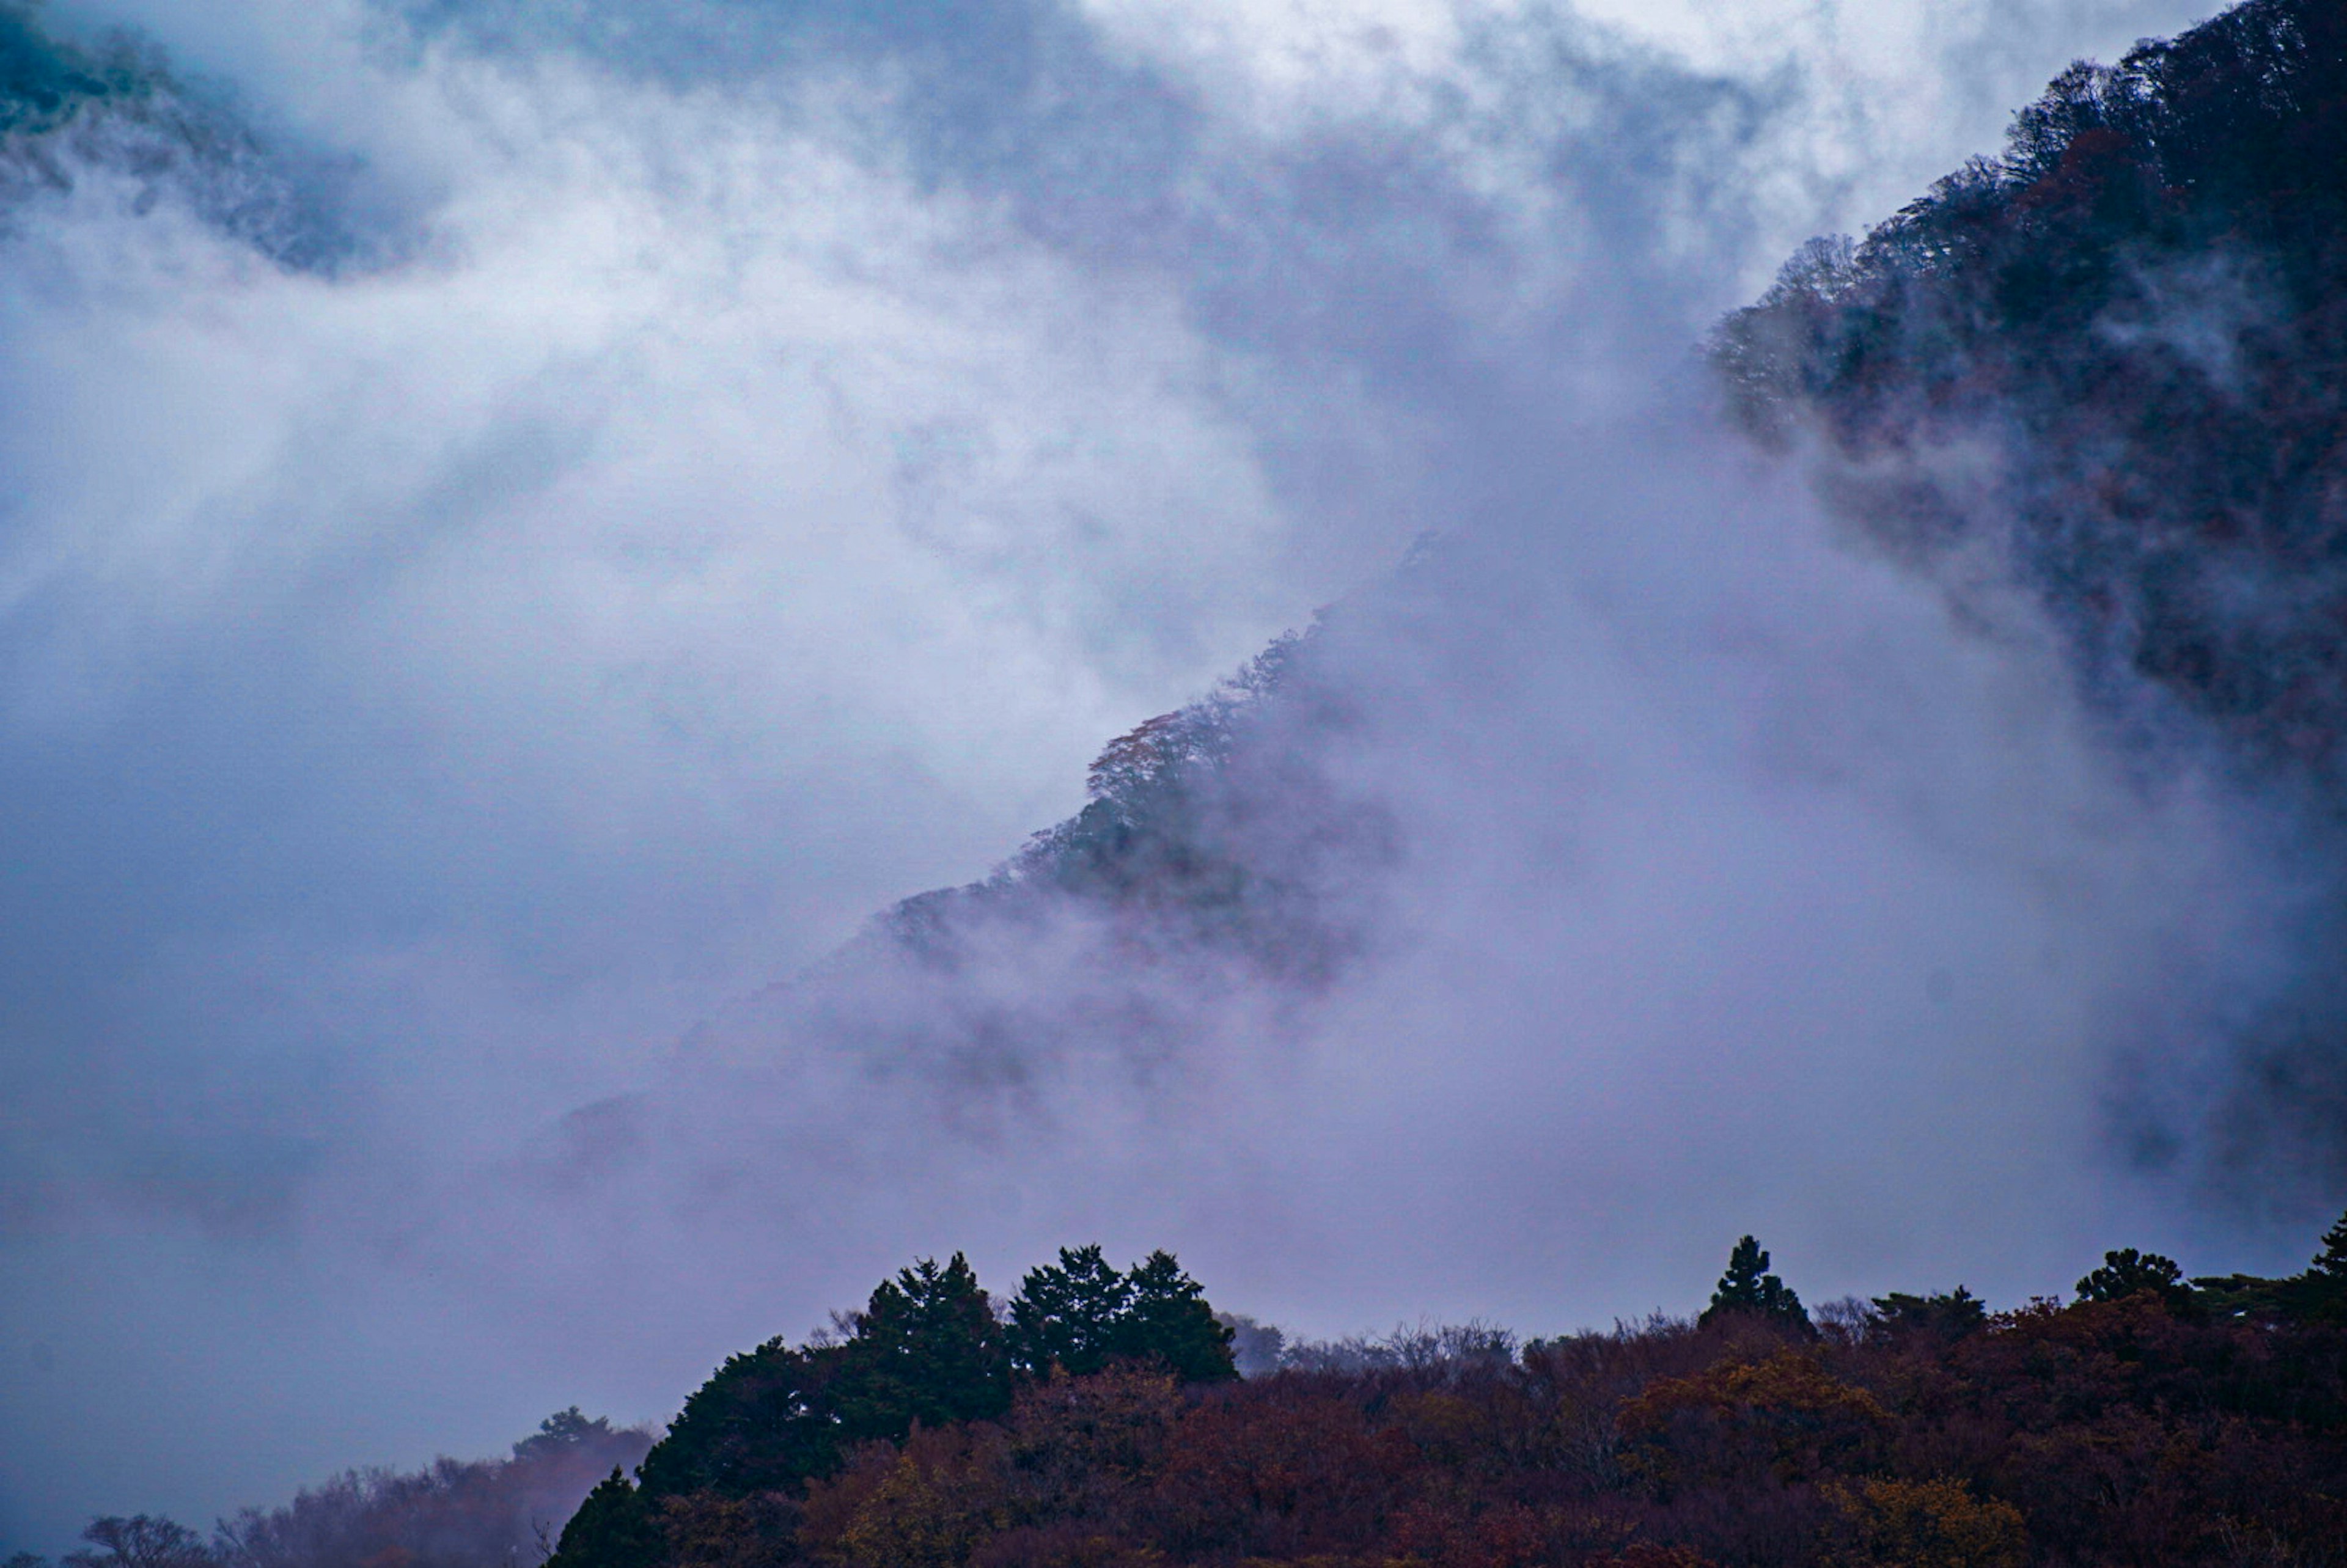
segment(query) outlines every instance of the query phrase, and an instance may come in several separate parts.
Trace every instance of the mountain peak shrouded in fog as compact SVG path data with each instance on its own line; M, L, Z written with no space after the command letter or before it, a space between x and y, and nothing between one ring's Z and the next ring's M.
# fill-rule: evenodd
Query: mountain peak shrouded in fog
M2067 1288L2115 1240L2264 1288L2340 1204L2335 524L2338 27L2319 7L2250 4L2198 28L2172 0L1751 7L1014 5L931 8L477 0L0 0L0 1550L67 1551L87 1520L210 1519L358 1465L326 1511L474 1485L518 1552L511 1468L416 1470L434 1452L490 1452L558 1406L659 1419L727 1355L800 1330L911 1257L1005 1279L1077 1236L1123 1260L1163 1249L1333 1377L1516 1378L1506 1332L1364 1341L1364 1323L1465 1321L1542 1337L1700 1300L1730 1238L1765 1235L1799 1304L1881 1295L1909 1328ZM916 1486L994 1452L943 1435L896 1481L875 1457L852 1487ZM1801 1339L1767 1389L1855 1410L1809 1359L1849 1347ZM2008 143L1898 211L2083 48ZM638 1438L606 1423L559 1479L583 1496ZM1990 1509L1979 1495L1855 1492L1849 1529L1908 1506ZM2154 1334L2124 1301L2026 1332ZM1127 1368L1115 1408L1155 1422L1173 1396ZM1800 237L1894 213L1860 241L1814 242L1744 310ZM1746 1405L1725 1372L1654 1419ZM1676 1327L1623 1351L1696 1378Z

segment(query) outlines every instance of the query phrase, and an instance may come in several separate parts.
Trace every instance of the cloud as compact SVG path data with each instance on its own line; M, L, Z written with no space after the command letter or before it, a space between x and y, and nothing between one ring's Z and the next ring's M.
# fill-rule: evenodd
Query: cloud
M1965 150L1887 102L2017 14L1970 9L1921 57L1825 19L1756 66L1725 36L1525 10L798 7L55 4L57 26L147 26L301 190L338 191L345 262L287 265L208 209L91 160L23 208L0 259L0 802L21 849L6 901L4 1214L18 1277L1 1382L1 1534L48 1549L93 1511L221 1512L350 1463L498 1447L561 1404L659 1416L726 1349L811 1326L911 1251L970 1246L997 1282L1061 1241L1176 1246L1227 1303L1327 1332L1431 1308L1557 1328L1700 1288L1724 1236L1763 1220L1849 1285L1927 1286L1923 1237L1981 1263L1975 1288L2046 1281L2131 1197L2097 1186L2030 1241L1980 1216L2093 1164L2096 1009L2128 995L2144 951L2234 952L2268 912L2201 894L2229 878L2234 830L2188 791L2146 804L2112 784L2034 651L1970 647L1924 603L1823 545L1806 509L1696 437L1673 374L1692 335L1806 232L1857 222ZM724 1005L812 962L895 897L969 878L1074 806L1092 752L1350 592L1331 678L1376 694L1382 723L1321 763L1397 815L1409 848L1359 982L1299 1012L1204 963L1151 980L1186 1044L1146 1077L1079 1032L1045 1071L925 1081L814 1049L758 1050L761 1004ZM998 979L1097 983L1098 930L1006 954ZM1998 55L1972 93L2002 113L2071 47ZM1430 527L1455 538L1419 585L1359 594ZM734 1065L672 1048L706 1016Z

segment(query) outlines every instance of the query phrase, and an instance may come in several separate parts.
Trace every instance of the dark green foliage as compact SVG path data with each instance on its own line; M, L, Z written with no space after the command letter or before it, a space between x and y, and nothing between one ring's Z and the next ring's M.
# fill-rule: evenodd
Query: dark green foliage
M1730 1316L1769 1323L1807 1334L1814 1331L1797 1294L1776 1276L1768 1272L1771 1257L1748 1234L1733 1247L1727 1269L1698 1321L1706 1327Z
M1200 1286L1184 1272L1172 1254L1159 1249L1135 1266L1129 1275L1130 1301L1120 1341L1121 1352L1130 1358L1163 1366L1184 1383L1211 1383L1233 1380L1238 1376L1232 1350L1233 1331L1218 1321Z
M585 1447L599 1446L610 1442L616 1435L607 1418L587 1418L575 1404L543 1419L538 1432L513 1445L513 1455L518 1461L546 1459Z
M2180 1266L2173 1260L2157 1254L2140 1254L2134 1247L2106 1252L2104 1264L2079 1280L2075 1287L2081 1302L2115 1302L2146 1292L2168 1306L2181 1306L2190 1303L2192 1291L2183 1281Z
M1872 1299L1878 1316L1874 1329L1892 1337L1921 1333L1952 1340L1984 1328L1989 1319L1985 1304L1960 1285L1953 1292L1920 1296L1896 1292Z
M923 1259L876 1288L841 1351L840 1371L828 1387L828 1405L846 1441L900 1438L916 1424L936 1426L999 1415L1010 1406L1009 1369L1001 1327L964 1256L957 1252L946 1266Z
M2238 1275L2193 1279L2195 1299L2205 1310L2220 1317L2266 1321L2318 1321L2347 1323L2347 1216L2343 1216L2322 1235L2319 1251L2302 1273L2280 1279Z
M1071 1375L1090 1375L1120 1359L1150 1362L1170 1370L1184 1382L1224 1382L1237 1376L1230 1347L1233 1331L1216 1320L1200 1286L1186 1275L1172 1254L1158 1250L1123 1275L1107 1264L1098 1245L1061 1251L1059 1264L1030 1270L1010 1308L1013 1358L1030 1376L1045 1376L1055 1367Z
M913 1432L999 1418L1010 1408L1018 1373L1041 1378L1052 1369L1092 1373L1120 1358L1158 1363L1187 1381L1221 1381L1234 1378L1227 1337L1198 1287L1169 1253L1156 1253L1125 1276L1092 1247L1061 1250L1058 1264L1030 1271L1005 1327L961 1254L944 1265L923 1259L877 1286L838 1340L793 1348L779 1338L727 1360L696 1393L640 1469L643 1496L656 1501L705 1493L737 1501L794 1492L811 1480L833 1474L862 1443L903 1441Z
M844 1345L793 1348L778 1337L751 1351L730 1357L689 1399L664 1438L645 1457L639 1472L648 1491L659 1497L707 1490L735 1498L789 1486L835 1467L842 1450L842 1434L831 1400L831 1388L846 1359Z
M2347 1286L2347 1214L2343 1214L2322 1236L2319 1252L2311 1262L2307 1272L2326 1281Z
M644 1494L617 1468L588 1495L563 1531L556 1552L547 1568L656 1568L664 1559L666 1541Z
M1133 1298L1131 1281L1104 1260L1102 1247L1096 1245L1060 1251L1058 1264L1037 1266L1025 1276L1010 1309L1012 1352L1020 1368L1040 1376L1055 1366L1081 1377L1101 1370L1116 1356L1126 1353L1126 1322Z

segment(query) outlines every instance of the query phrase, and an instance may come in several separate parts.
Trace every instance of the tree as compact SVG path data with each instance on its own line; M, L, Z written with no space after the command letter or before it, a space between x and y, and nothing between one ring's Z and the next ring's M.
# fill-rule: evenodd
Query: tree
M875 1289L864 1312L857 1314L831 1400L845 1436L851 1440L900 1439L917 1423L931 1427L998 1416L1009 1409L1010 1391L1003 1330L991 1304L962 1254L956 1253L945 1266L924 1258Z
M707 1490L735 1498L788 1487L836 1467L843 1440L832 1400L832 1389L847 1358L844 1344L792 1348L777 1337L751 1351L730 1357L688 1399L665 1437L650 1450L639 1470L645 1493L656 1499Z
M1920 1296L1896 1292L1873 1299L1879 1330L1893 1337L1921 1333L1953 1340L1985 1327L1987 1319L1986 1305L1960 1285L1953 1292Z
M194 1532L167 1518L142 1514L128 1517L107 1516L94 1519L81 1533L81 1539L103 1550L69 1553L63 1560L66 1568L212 1568L217 1560Z
M1779 1278L1768 1271L1771 1256L1747 1234L1733 1247L1727 1269L1719 1281L1708 1306L1697 1320L1706 1327L1726 1317L1747 1317L1794 1329L1805 1334L1815 1332L1796 1293Z
M1218 1320L1198 1283L1186 1275L1173 1254L1158 1249L1124 1275L1105 1263L1102 1248L1096 1245L1061 1251L1059 1264L1030 1270L1010 1308L1013 1360L1029 1377L1044 1377L1055 1367L1078 1377L1098 1372L1118 1360L1156 1362L1185 1382L1223 1382L1237 1376L1231 1348L1233 1331Z
M546 1568L656 1568L664 1553L664 1538L645 1495L617 1468L587 1496L562 1532L557 1550Z
M607 1418L585 1418L579 1406L574 1405L542 1420L538 1432L513 1445L513 1455L518 1461L548 1458L584 1445L607 1441L615 1436Z
M2322 1236L2321 1249L2309 1265L2308 1274L2347 1287L2347 1214L2343 1214Z
M1230 1381L1238 1376L1232 1348L1234 1331L1217 1319L1199 1284L1184 1272L1173 1254L1157 1249L1130 1272L1128 1305L1116 1339L1121 1355L1162 1363L1185 1384Z
M1040 1266L1028 1273L1010 1306L1011 1344L1014 1359L1022 1370L1040 1378L1055 1365L1080 1377L1101 1370L1115 1354L1128 1353L1122 1341L1130 1337L1123 1325L1133 1305L1133 1284L1105 1260L1100 1245L1060 1250L1059 1264Z
M999 1416L1010 1407L1010 1388L1003 1330L965 1258L957 1253L948 1265L922 1259L876 1287L864 1309L846 1319L845 1340L793 1348L779 1337L727 1361L692 1396L667 1435L647 1456L640 1471L645 1495L657 1500L707 1490L733 1499L794 1488L834 1471L858 1441L902 1440L917 1424L930 1427Z
M2175 1261L2157 1254L2142 1254L2133 1247L2106 1252L2104 1264L2077 1281L2076 1289L2080 1302L2115 1302L2143 1292L2150 1292L2170 1307L2189 1304L2192 1288L2183 1282L2180 1267Z

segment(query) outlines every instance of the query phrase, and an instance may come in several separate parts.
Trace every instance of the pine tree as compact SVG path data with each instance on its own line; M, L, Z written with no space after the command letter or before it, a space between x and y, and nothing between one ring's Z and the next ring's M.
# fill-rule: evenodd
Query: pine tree
M2307 1273L2347 1287L2347 1213L2341 1217L2321 1237L2321 1249L2311 1261Z
M901 1439L916 1422L928 1427L999 1416L1010 1406L1009 1366L1001 1325L964 1255L957 1252L945 1266L924 1258L876 1288L856 1324L831 1399L844 1435L849 1439Z
M1698 1323L1706 1326L1728 1316L1749 1317L1807 1333L1814 1332L1797 1294L1768 1270L1771 1256L1747 1234L1733 1247L1727 1266Z
M2158 1254L2144 1254L2132 1247L2106 1252L2104 1264L2078 1280L2076 1289L2080 1302L2114 1302L2147 1291L2172 1307L2190 1303L2191 1287L2183 1282L2180 1266L2173 1260Z

